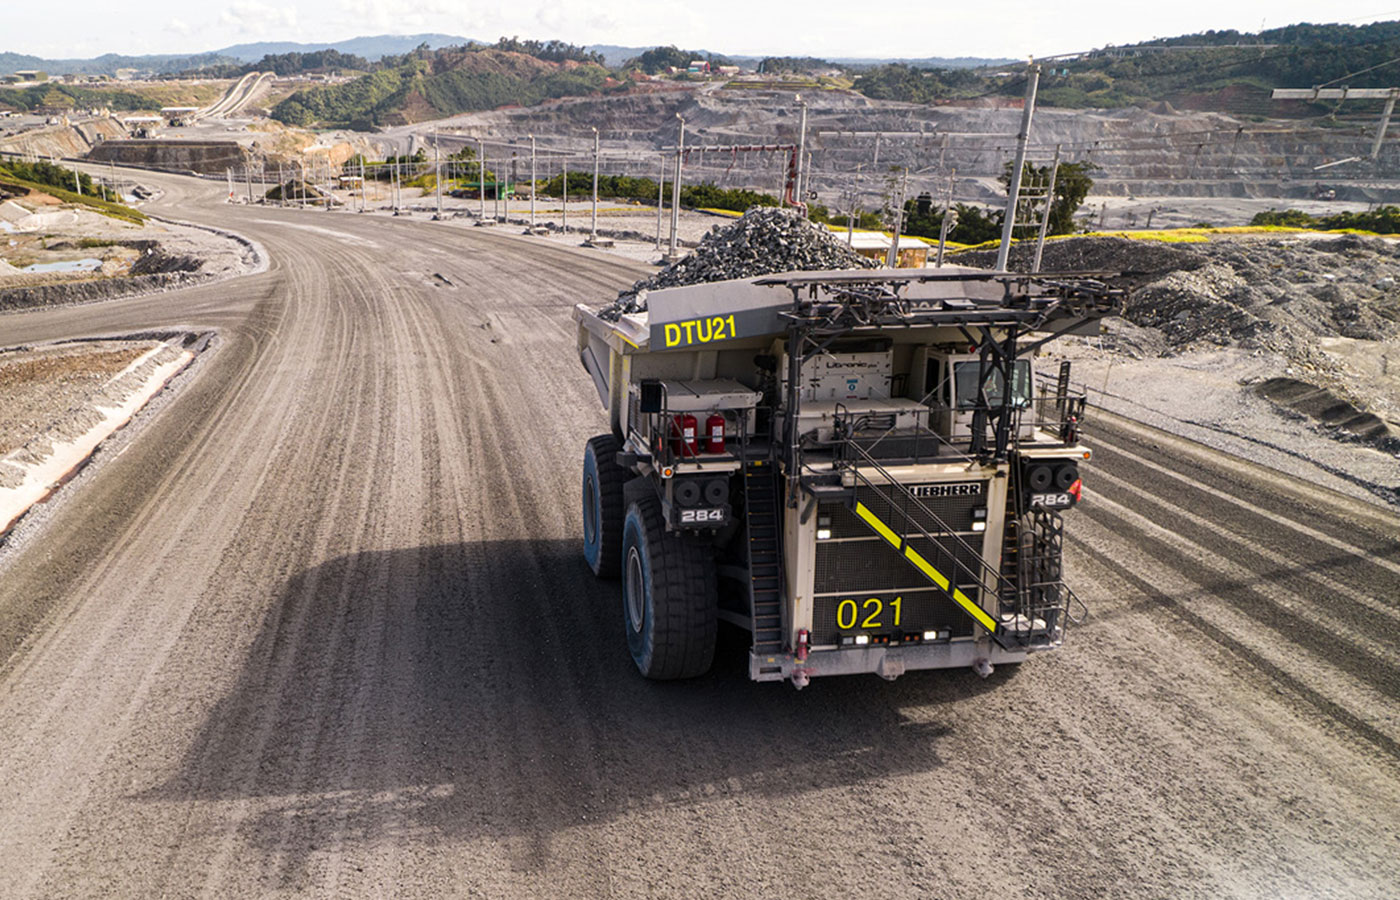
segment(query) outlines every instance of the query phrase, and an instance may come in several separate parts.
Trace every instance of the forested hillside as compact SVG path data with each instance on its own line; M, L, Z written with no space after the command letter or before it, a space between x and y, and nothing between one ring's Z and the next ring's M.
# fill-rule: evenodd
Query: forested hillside
M1400 76L1400 21L1356 26L1297 24L1252 34L1233 31L1207 32L1094 51L1075 58L1050 60L1043 63L1039 102L1046 106L1110 108L1166 101L1180 107L1265 113L1268 91L1275 87L1309 87L1344 78L1350 87L1392 86ZM1025 80L986 70L928 69L895 64L873 69L856 78L854 88L869 97L926 103L990 96L1020 96Z
M504 41L492 47L460 47L431 51L421 49L403 57L385 60L382 68L344 84L311 88L297 92L273 108L272 116L284 122L300 126L368 128L398 124L509 105L533 105L551 98L584 95L612 89L625 89L586 51L556 42L545 43Z

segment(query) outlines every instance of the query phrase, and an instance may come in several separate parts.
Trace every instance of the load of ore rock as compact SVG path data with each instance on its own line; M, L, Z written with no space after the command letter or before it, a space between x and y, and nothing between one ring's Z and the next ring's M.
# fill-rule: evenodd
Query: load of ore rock
M878 263L861 256L825 228L808 221L793 210L755 206L731 224L713 227L691 254L621 292L613 305L600 314L614 320L620 315L644 311L649 290L795 271L815 271L877 267Z

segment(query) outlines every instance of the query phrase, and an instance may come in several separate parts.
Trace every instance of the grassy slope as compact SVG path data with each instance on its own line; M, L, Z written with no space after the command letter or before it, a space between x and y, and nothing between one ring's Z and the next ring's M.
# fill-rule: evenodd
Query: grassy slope
M66 202L81 205L108 216L142 225L147 221L147 217L139 211L126 206L97 198L50 186L15 178L0 167L0 186L36 191Z

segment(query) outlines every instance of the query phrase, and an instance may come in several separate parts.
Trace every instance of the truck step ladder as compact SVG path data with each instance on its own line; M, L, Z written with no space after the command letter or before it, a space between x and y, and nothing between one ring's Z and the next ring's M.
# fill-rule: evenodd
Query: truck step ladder
M782 653L784 643L781 606L782 588L782 563L780 537L781 521L774 471L769 459L751 458L744 461L744 482L748 547L750 613L753 639L753 653L757 656Z

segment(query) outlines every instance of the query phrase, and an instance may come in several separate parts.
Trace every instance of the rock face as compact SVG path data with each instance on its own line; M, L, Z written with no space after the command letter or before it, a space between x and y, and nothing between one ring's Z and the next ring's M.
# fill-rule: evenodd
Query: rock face
M781 272L873 268L877 264L859 255L827 230L804 219L791 210L756 206L731 225L713 227L691 254L619 294L618 301L603 314L610 317L645 310L647 290L759 276Z

